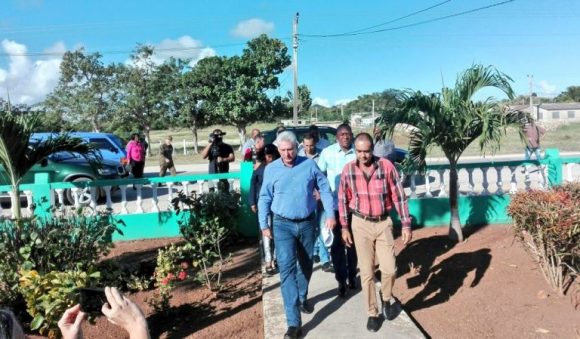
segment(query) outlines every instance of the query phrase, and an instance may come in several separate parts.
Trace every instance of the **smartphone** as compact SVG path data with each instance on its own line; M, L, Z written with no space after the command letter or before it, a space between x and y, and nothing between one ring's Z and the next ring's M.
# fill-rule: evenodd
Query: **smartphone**
M107 303L107 299L105 294L104 289L98 288L80 288L76 290L79 292L79 302L81 311L87 313L96 314L100 314L103 304Z

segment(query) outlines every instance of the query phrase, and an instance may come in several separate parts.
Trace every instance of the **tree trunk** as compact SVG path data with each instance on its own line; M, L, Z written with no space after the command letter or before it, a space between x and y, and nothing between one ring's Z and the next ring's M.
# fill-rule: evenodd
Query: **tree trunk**
M91 119L92 127L93 125L93 129L96 133L100 133L101 132L99 124L96 117L94 117Z
M246 127L245 125L237 125L238 133L239 134L240 142L239 150L241 153L244 143L245 143Z
M151 154L152 145L150 137L150 128L149 126L145 126L144 129L145 138L148 145L147 149L146 154L147 157L151 157L152 153Z
M19 192L19 185L17 184L12 186L12 194L11 198L12 210L14 217L15 220L19 221L22 219L21 208Z
M193 152L194 154L198 154L198 140L197 125L195 124L194 123L191 127L192 134L193 138Z
M460 221L459 217L458 200L458 185L457 162L454 160L450 160L450 164L449 185L450 189L449 196L450 210L451 216L449 234L449 238L456 241L461 242L464 240Z

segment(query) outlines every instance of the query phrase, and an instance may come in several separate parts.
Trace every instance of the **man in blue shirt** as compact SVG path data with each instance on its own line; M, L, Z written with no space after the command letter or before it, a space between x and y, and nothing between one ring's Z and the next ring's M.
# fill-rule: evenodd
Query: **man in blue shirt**
M273 162L265 168L264 177L258 204L258 210L260 227L264 236L271 238L273 233L278 264L280 272L281 288L288 328L284 338L297 338L302 335L300 311L310 313L314 310L307 299L309 281L312 274L313 262L313 249L316 236L315 213L317 206L317 202L314 196L314 190L318 189L325 211L333 211L333 198L328 181L315 162L305 157L297 156L297 142L296 137L292 132L286 131L278 135L276 142L281 158ZM326 227L330 229L334 228L336 224L334 213L327 213ZM273 213L273 232L268 226L267 217L269 212Z

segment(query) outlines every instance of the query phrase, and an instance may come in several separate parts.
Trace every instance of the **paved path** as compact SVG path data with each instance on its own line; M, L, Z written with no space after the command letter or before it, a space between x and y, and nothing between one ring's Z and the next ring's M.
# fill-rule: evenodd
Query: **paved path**
M302 314L304 338L392 338L396 339L411 338L426 338L403 309L393 321L384 321L379 331L374 334L366 330L367 315L365 309L361 290L348 290L347 298L338 298L337 293L337 284L332 273L323 272L316 263L309 289L309 299L314 306L314 312L310 315ZM280 288L279 273L271 277L264 277L263 282L264 337L268 339L273 338L282 338L287 328Z

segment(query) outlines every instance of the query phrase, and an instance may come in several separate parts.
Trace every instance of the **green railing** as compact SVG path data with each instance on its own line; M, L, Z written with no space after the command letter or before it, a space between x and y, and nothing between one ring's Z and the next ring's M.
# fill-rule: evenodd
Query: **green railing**
M244 236L256 236L258 232L257 219L246 204L252 173L252 163L242 163L239 172L224 174L199 174L178 176L68 183L50 183L47 173L37 173L34 184L21 185L21 191L31 191L31 202L35 205L34 214L40 217L49 217L55 206L55 192L70 189L92 189L93 195L97 188L108 190L114 186L121 187L121 202L115 203L113 217L127 225L123 228L124 236L116 235L115 240L122 240L179 236L178 222L180 217L176 215L166 202L166 208L159 208L159 204L151 202L157 198L158 184L180 183L184 186L175 187L178 191L187 188L189 192L200 189L199 183L205 183L223 179L234 180L242 195L242 207L237 230ZM543 180L546 186L560 185L565 181L578 181L580 176L575 173L580 171L580 157L560 157L558 150L548 149L542 161L503 161L460 163L457 168L471 179L472 173L501 173L511 174L511 182L504 188L504 180L478 184L480 189L472 192L463 190L459 198L460 218L463 225L494 224L511 222L505 211L510 201L509 186L519 189L534 188L532 184L518 182L517 177L525 181L529 175L528 170L536 168L534 175L540 187ZM406 189L411 198L408 203L415 227L428 227L448 224L450 216L448 201L444 186L449 184L442 182L450 166L444 164L428 165L428 172L440 177L440 182L432 184L430 189L418 194L417 185L411 185ZM111 206L112 202L108 193L108 203L99 205L92 201L92 207L98 210L103 210ZM148 204L144 209L142 205L144 199L142 190L151 193ZM0 192L11 191L11 186L0 186ZM127 190L135 195L134 199L126 199ZM429 174L422 186L429 186ZM188 186L197 181L198 188ZM130 190L133 185L137 187L136 191ZM430 191L433 186L439 190ZM497 190L487 190L493 187Z

